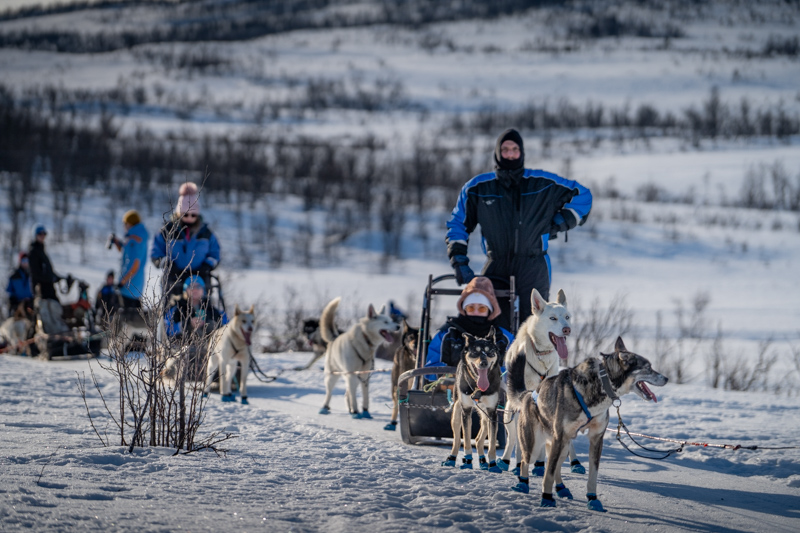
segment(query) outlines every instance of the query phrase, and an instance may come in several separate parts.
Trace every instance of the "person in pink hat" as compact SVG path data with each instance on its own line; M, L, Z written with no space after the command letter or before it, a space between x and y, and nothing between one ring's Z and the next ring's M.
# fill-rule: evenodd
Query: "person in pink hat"
M193 275L199 275L209 287L211 272L218 266L220 259L220 247L217 239L202 218L199 190L193 182L185 182L179 189L179 197L171 220L166 223L160 232L156 234L151 251L151 259L155 265L165 271L165 288L174 294L181 294L183 281Z

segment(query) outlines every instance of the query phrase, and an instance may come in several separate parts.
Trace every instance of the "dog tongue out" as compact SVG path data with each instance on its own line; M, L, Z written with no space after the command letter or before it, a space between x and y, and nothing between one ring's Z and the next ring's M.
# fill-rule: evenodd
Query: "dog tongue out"
M478 368L478 376L477 385L480 390L484 392L488 389L490 384L488 377L488 368Z
M568 350L565 337L561 337L550 334L550 339L556 350L560 358L564 360L568 359Z
M656 402L657 404L658 400L656 396L649 388L645 383L646 382L637 382L637 386L651 399L655 402Z

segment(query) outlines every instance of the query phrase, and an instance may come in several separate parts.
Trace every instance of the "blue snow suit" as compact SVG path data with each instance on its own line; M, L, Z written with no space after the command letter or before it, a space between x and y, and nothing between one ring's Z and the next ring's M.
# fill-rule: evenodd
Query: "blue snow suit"
M495 172L481 173L463 186L447 224L448 255L453 264L468 264L467 251L469 236L479 223L481 227L483 249L488 257L481 275L505 278L515 276L521 322L531 314L530 294L535 287L546 300L550 297L551 265L547 253L549 240L559 232L565 232L585 222L591 210L592 196L589 189L576 182L542 170L524 169L518 183L502 181ZM508 315L498 316L498 324L509 328ZM496 288L506 288L501 285L494 281ZM506 308L502 300L501 307Z
M31 279L29 273L22 268L17 268L9 278L6 290L9 300L10 309L15 309L23 299L33 299L33 294L31 286Z
M203 335L207 334L221 326L227 324L228 320L224 311L218 310L211 306L207 300L203 301L202 305L196 308L190 307L188 302L185 298L181 298L173 305L168 309L164 318L165 322L165 329L167 336L171 339L176 339L190 336L194 331L191 322L191 318L196 317L202 317L205 321L205 331L197 333Z
M464 346L464 341L462 334L466 332L478 336L485 336L493 322L487 322L485 327L480 330L476 329L474 325L470 323L470 319L464 315L459 315L455 317L449 317L447 322L439 329L432 339L428 347L425 365L427 367L458 366ZM514 335L504 328L500 327L498 337L498 345L503 355L514 340ZM438 376L431 374L424 377L429 381L435 381Z
M122 251L120 274L120 293L123 297L137 300L141 300L145 287L145 266L147 258L147 244L149 236L143 222L131 227L126 234Z
M151 251L151 259L161 264L169 251L171 260L170 269L167 273L168 286L174 285L175 280L183 280L191 274L199 273L209 287L209 273L218 265L220 258L220 248L218 240L205 223L200 216L196 223L191 226L182 225L179 219L168 222L155 237ZM179 292L180 287L176 286L175 292Z

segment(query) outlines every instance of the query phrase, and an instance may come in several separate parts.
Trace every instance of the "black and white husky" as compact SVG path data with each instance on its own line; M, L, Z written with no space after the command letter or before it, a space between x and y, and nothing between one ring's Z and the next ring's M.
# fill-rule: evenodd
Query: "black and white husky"
M538 392L538 398L530 393L523 398L518 425L522 461L519 482L512 490L528 493L528 469L531 457L537 457L547 445L549 458L543 481L541 507L554 507L553 484L559 497L572 499L572 495L562 482L560 465L571 442L579 431L588 431L589 445L589 472L587 484L587 497L589 510L606 511L597 497L597 476L603 444L603 437L609 421L609 408L615 399L632 391L647 401L658 401L647 385L664 386L668 379L653 369L648 359L627 350L621 338L617 338L614 354L601 354L601 358L590 358L575 367L563 370L558 375L543 380Z
M491 328L487 338L478 338L464 332L465 346L456 372L451 419L451 424L453 435L453 445L450 456L443 462L441 466L454 466L461 443L462 430L465 452L461 469L472 469L472 450L471 425L473 409L478 409L481 422L481 428L476 442L480 468L498 473L503 471L496 466L496 440L497 422L496 409L501 396L502 382L500 362L502 355L496 341L494 328ZM487 434L489 438L489 464L484 456L484 443Z
M329 404L335 384L343 375L347 383L346 399L348 408L353 418L372 418L369 412L369 371L373 370L375 353L380 344L394 342L394 336L402 327L386 314L377 314L372 305L369 306L367 315L345 332L338 336L335 324L335 314L341 300L340 296L328 303L322 313L320 323L320 330L323 340L328 344L325 354L325 362L324 366L326 393L325 402L319 414L330 414ZM356 399L357 387L360 382L362 390L363 411L359 413Z

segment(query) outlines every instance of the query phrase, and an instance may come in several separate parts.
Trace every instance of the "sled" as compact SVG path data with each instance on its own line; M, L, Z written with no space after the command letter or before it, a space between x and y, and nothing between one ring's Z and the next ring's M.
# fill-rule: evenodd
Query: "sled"
M450 412L446 410L450 403L447 388L452 389L456 367L424 367L431 338L431 315L432 303L435 297L446 296L457 297L461 295L462 288L442 288L435 285L455 279L455 275L447 274L434 278L430 274L423 300L415 368L401 375L398 380L399 422L401 437L405 444L444 444L443 439L453 439L450 421ZM488 276L494 282L501 282L509 287L505 289L495 289L495 293L498 298L508 298L511 332L515 334L518 326L518 316L515 303L515 281L513 275L509 280ZM426 387L424 375L448 376L441 381L442 387ZM505 447L505 430L502 423L498 423L497 428L498 449ZM477 435L481 425L477 411L473 411L472 430L474 439ZM502 422L502 411L498 410L498 417ZM500 406L504 404L504 398L501 398ZM409 388L409 380L414 380ZM438 326L432 330L437 332Z
M61 304L55 300L37 299L34 306L35 317L30 347L33 355L45 360L60 359L86 359L96 357L100 354L104 333L97 328L94 319L94 313L88 298L88 285L85 281L66 276L66 290L62 289L63 294L67 294L75 282L78 286L78 299L75 303Z

